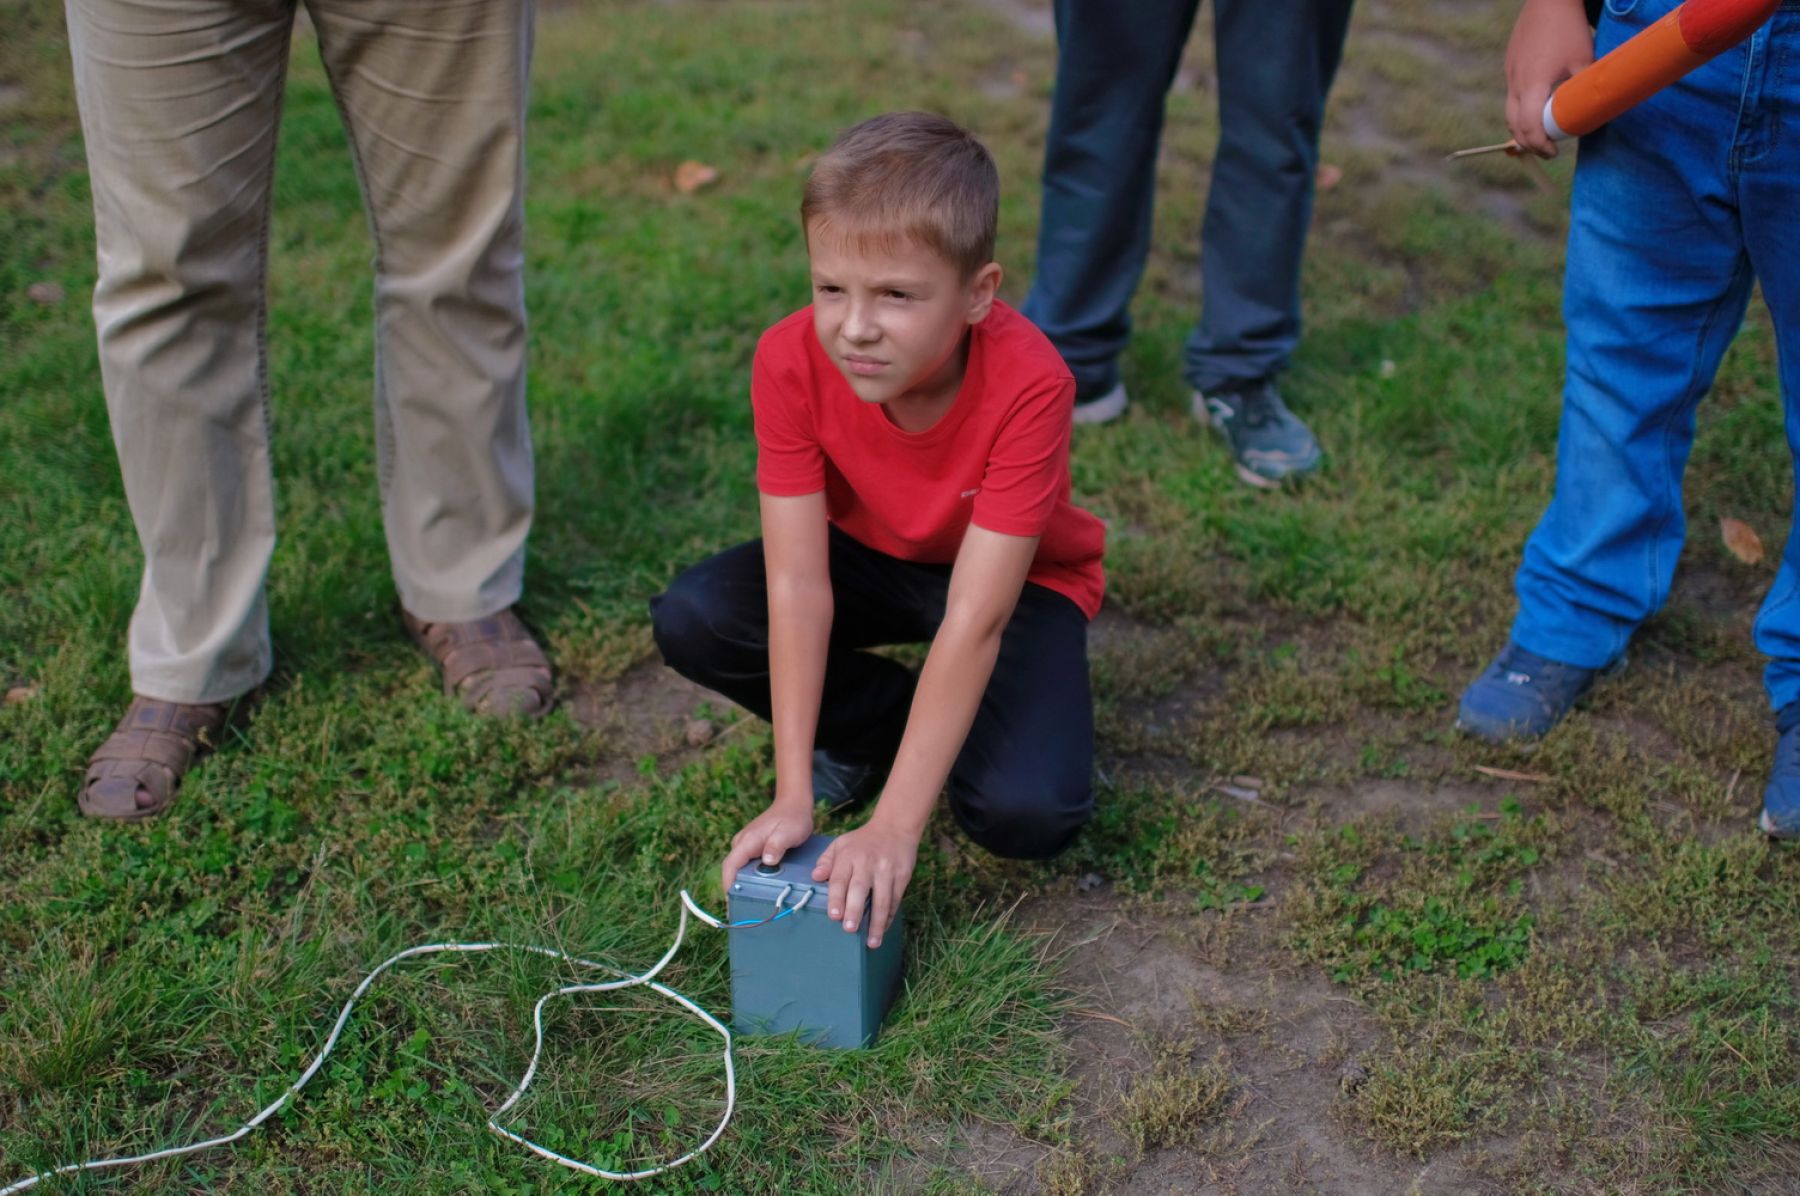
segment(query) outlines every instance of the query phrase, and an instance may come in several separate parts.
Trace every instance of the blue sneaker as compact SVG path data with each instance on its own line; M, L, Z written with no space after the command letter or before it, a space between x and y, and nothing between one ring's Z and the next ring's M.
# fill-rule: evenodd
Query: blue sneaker
M1764 804L1759 821L1762 830L1773 838L1800 839L1800 701L1785 707L1778 716L1776 725L1781 734L1776 749L1773 769L1764 793Z
M1217 428L1228 444L1240 480L1265 490L1316 469L1322 460L1321 448L1308 426L1287 408L1271 378L1263 378L1204 393L1193 393L1192 412L1201 423Z
M1623 667L1623 657L1608 667L1588 669L1549 660L1511 642L1462 695L1456 728L1493 744L1540 737L1550 731L1592 688L1597 681Z

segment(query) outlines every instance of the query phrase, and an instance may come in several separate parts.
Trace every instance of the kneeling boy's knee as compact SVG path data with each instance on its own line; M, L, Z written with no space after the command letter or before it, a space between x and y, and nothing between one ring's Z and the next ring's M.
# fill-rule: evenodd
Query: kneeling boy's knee
M719 639L714 620L702 588L691 583L686 573L672 583L667 591L650 599L653 639L666 664L685 675L711 655L710 648Z
M1078 780L1038 785L1020 781L1003 781L952 795L952 807L965 831L980 846L998 856L1017 859L1047 859L1066 849L1093 812L1093 788L1085 775Z

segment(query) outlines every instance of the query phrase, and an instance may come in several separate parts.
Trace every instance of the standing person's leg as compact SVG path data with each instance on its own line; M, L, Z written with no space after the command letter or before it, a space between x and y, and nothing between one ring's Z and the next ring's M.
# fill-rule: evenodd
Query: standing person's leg
M1568 360L1552 502L1527 543L1515 585L1520 603L1509 646L1463 696L1459 722L1466 730L1493 740L1539 735L1550 729L1623 652L1632 633L1665 601L1685 535L1680 486L1694 434L1695 412L1741 322L1753 280L1740 225L1732 155L1748 52L1729 53L1583 140L1575 180L1564 294ZM1596 52L1604 52L1673 5L1673 0L1641 0L1629 22L1603 17Z
M1755 130L1740 155L1740 201L1747 250L1773 317L1778 351L1780 384L1785 408L1788 447L1795 460L1795 481L1800 484L1800 227L1794 216L1800 209L1800 152L1791 136L1777 139L1775 122L1800 110L1800 73L1763 74L1764 93L1757 98ZM1765 793L1762 826L1771 834L1800 838L1800 518L1792 521L1779 573L1756 621L1756 646L1771 658L1765 673L1767 691L1782 734L1773 775ZM1769 46L1793 45L1800 36L1800 4L1783 7L1761 33L1766 55Z
M1064 849L1093 813L1094 722L1086 649L1087 619L1070 598L1041 586L1027 583L1003 636L999 656L969 735L950 775L949 806L957 821L975 842L997 855L1010 858L1049 858Z
M409 625L471 708L492 713L540 714L550 702L549 664L510 610L522 591L525 542L533 514L533 461L525 398L526 333L523 282L523 144L533 25L532 0L447 4L424 0L309 0L324 60L353 149L375 243L377 351L375 405L383 511L394 575Z
M1094 422L1116 416L1126 405L1117 366L1130 332L1129 304L1143 271L1151 232L1155 169L1167 93L1192 26L1198 0L1139 0L1126 14L1108 0L1056 0L1059 59L1046 152L1036 275L1022 310L1055 344L1077 380L1077 422Z
M1215 31L1221 131L1201 234L1202 307L1198 324L1185 347L1186 378L1196 391L1195 414L1222 429L1246 482L1263 486L1315 468L1321 455L1309 429L1286 409L1272 383L1298 344L1301 328L1300 295L1301 268L1312 213L1320 136L1327 96L1341 57L1352 8L1352 0L1215 0Z
M1340 60L1352 8L1351 0L1218 0L1214 9L1220 131L1201 236L1202 310L1186 351L1187 380L1201 392L1261 379L1281 371L1299 342L1301 269L1312 212L1320 135L1328 93Z
M275 537L264 346L265 268L271 182L293 11L292 0L146 5L107 0L66 0L71 55L93 190L99 274L93 302L102 376L128 504L145 554L145 573L128 635L132 686L139 699L93 760L80 794L83 811L96 817L135 818L157 813L172 799L182 771L222 726L225 704L261 683L272 667L263 583Z

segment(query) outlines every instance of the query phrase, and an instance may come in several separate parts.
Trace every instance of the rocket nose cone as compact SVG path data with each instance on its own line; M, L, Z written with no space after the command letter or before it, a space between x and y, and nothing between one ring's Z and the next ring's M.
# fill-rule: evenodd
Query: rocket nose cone
M1781 0L1686 0L1679 10L1679 26L1683 39L1689 48L1697 54L1710 57L1721 53L1749 37L1768 20L1779 6Z

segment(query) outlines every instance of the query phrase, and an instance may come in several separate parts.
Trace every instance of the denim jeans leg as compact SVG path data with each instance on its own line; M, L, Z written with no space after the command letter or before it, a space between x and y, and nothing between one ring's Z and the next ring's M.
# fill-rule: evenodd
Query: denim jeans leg
M1740 151L1740 198L1745 238L1752 263L1773 319L1778 350L1780 385L1785 408L1788 446L1796 461L1795 482L1800 485L1800 220L1800 140L1800 54L1792 48L1762 60L1761 93L1751 114L1754 123ZM1779 573L1756 621L1755 638L1758 648L1771 658L1764 677L1772 707L1778 711L1800 699L1800 521L1792 521ZM1800 46L1800 3L1788 0L1761 34L1769 48Z
M1800 699L1800 518L1792 518L1778 574L1757 617L1753 633L1757 648L1770 658L1765 670L1765 684L1772 710L1778 712ZM1796 493L1800 493L1800 274L1788 279L1782 307L1778 309L1770 288L1765 283L1765 296L1775 314L1780 360L1780 382L1785 409L1787 446L1794 457L1793 477ZM1797 262L1789 257L1786 267L1792 276ZM1792 245L1787 252L1800 254L1800 245ZM1790 198L1800 202L1800 194Z
M1685 534L1680 483L1693 441L1695 411L1742 319L1753 281L1739 218L1730 158L1745 70L1744 55L1726 54L1583 140L1575 180L1564 294L1568 360L1553 500L1527 544L1516 580L1520 609L1511 634L1526 649L1567 664L1595 669L1616 659L1639 624L1660 607L1667 595ZM1640 0L1627 19L1603 17L1595 51L1604 52L1673 5L1669 0Z
M1283 367L1300 339L1300 268L1312 212L1320 133L1327 95L1340 60L1353 0L1216 0L1214 16L1221 130L1201 234L1202 311L1185 349L1186 380L1198 390L1269 376Z
M1059 43L1059 63L1046 148L1036 278L1021 311L1055 343L1084 393L1107 388L1118 380L1118 360L1130 335L1129 303L1141 277L1148 251L1154 196L1154 176L1167 93L1192 26L1198 0L1137 0L1127 20L1110 0L1056 0L1055 13Z

